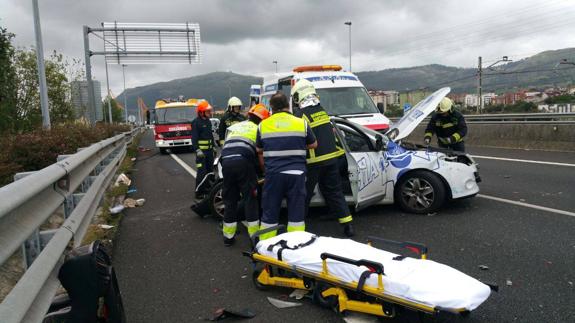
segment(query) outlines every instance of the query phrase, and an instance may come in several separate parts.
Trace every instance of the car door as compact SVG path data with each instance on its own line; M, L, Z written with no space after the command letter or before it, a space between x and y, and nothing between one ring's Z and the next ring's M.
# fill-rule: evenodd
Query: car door
M354 199L356 210L360 210L376 203L384 198L386 193L385 186L387 181L385 169L385 160L383 151L377 151L374 146L374 142L366 134L361 131L362 127L348 122L339 122L334 120L337 138L342 144L346 152L346 157L348 164L348 173Z

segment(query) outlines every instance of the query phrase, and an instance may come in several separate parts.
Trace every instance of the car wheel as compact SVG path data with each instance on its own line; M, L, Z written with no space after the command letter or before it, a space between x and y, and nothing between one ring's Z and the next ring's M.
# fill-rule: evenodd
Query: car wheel
M167 149L165 148L159 148L160 153L163 154L167 154Z
M443 182L438 175L428 171L414 171L401 177L395 188L395 200L403 210L412 213L422 214L434 212L442 206L446 198L446 189Z
M210 208L212 215L218 219L222 219L223 221L224 215L224 209L225 209L222 192L223 184L222 180L214 185L210 192L209 196L210 204Z

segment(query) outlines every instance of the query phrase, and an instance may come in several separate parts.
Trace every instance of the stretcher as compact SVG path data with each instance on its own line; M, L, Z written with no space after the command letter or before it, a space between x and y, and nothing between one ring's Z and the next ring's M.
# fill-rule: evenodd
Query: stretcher
M253 251L243 253L254 262L253 282L258 289L264 290L272 286L300 289L312 292L313 300L322 306L334 308L340 312L353 311L375 315L384 318L394 318L399 313L414 313L422 315L441 316L454 314L459 315L466 315L476 308L488 298L492 290L497 290L497 286L483 283L453 268L427 259L428 250L424 245L410 242L399 242L371 237L366 245L352 240L318 236L307 232L293 232L281 234L269 239L259 241L259 235L279 228L275 227L256 232L253 242ZM390 245L407 249L417 254L418 258L408 257L375 248L374 243Z

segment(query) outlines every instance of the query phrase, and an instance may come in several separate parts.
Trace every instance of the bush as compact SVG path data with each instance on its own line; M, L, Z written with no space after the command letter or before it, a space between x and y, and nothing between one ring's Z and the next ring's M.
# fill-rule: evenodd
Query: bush
M71 123L55 126L50 130L38 130L26 133L13 135L0 138L0 146L3 150L0 159L0 187L13 181L14 174L18 172L33 171L39 170L48 166L56 162L58 155L76 153L78 148L86 147L94 143L129 130L129 127L124 125L116 125L102 124L92 127L79 123Z

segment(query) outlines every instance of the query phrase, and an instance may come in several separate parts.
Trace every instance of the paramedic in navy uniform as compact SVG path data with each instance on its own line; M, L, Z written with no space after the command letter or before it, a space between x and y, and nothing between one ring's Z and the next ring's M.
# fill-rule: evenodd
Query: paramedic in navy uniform
M283 93L279 92L271 96L270 103L273 115L259 123L256 141L256 146L265 166L265 179L262 196L262 206L263 212L261 220L260 229L265 229L279 224L279 215L283 198L287 198L288 218L287 232L305 231L306 167L306 155L307 149L313 149L317 147L317 141L310 127L306 121L291 114L287 97ZM259 236L261 241L277 235L277 229Z

